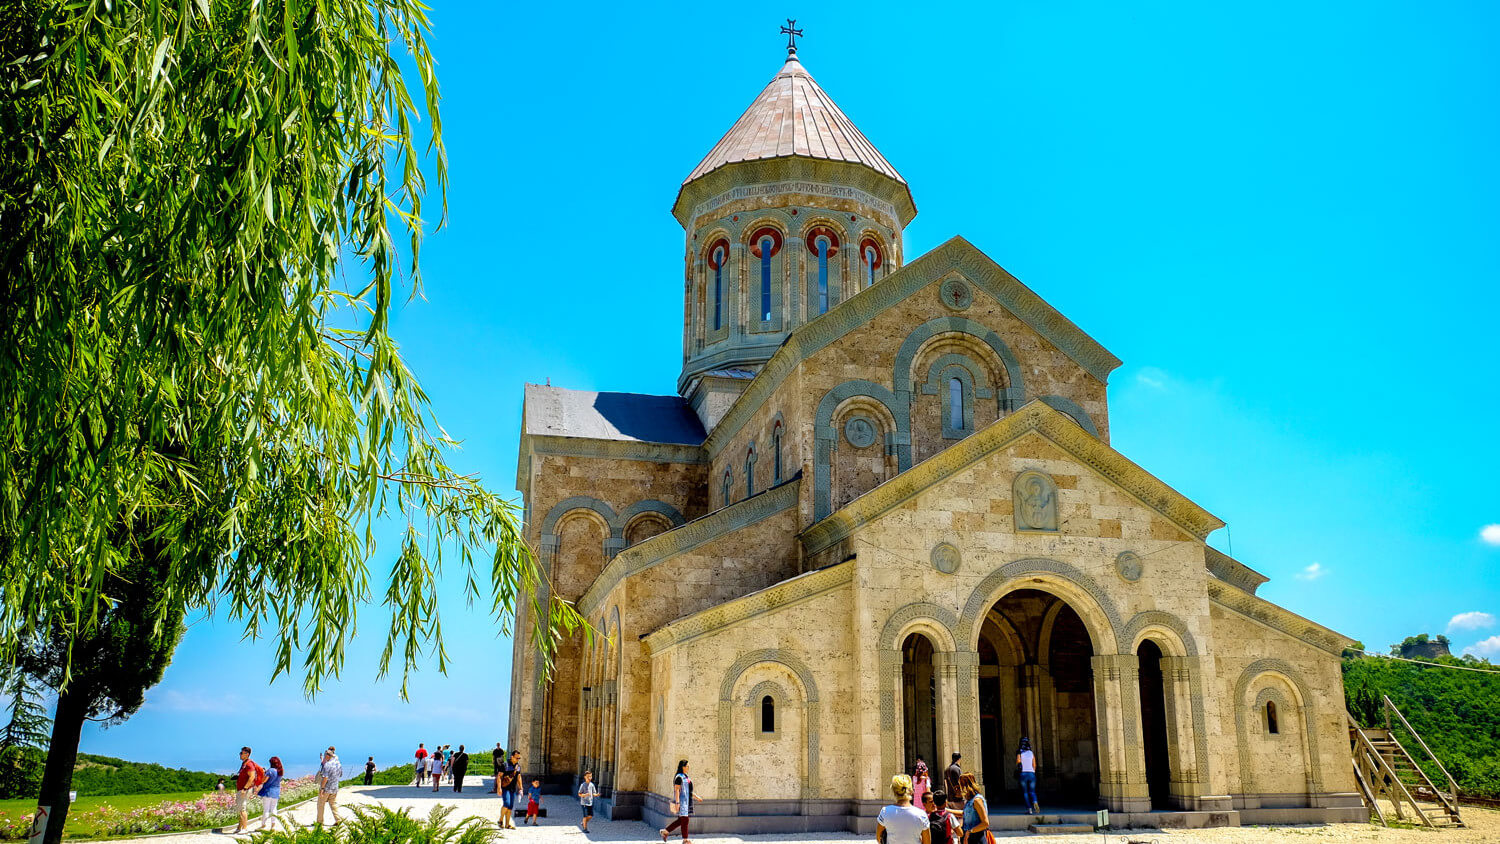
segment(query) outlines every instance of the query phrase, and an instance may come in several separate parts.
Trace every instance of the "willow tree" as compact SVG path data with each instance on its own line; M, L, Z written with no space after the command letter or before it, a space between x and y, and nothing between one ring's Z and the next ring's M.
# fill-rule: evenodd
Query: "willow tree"
M277 642L276 674L298 672L309 694L340 670L358 607L377 593L391 615L380 669L407 672L427 652L445 666L436 589L442 565L457 569L471 598L486 598L503 626L544 577L525 546L514 507L448 462L452 446L387 329L391 302L420 292L419 246L427 218L442 224L446 172L427 19L417 0L10 0L0 4L0 461L0 662L14 665L38 635L90 642L119 600L111 592L147 544L163 555L154 594L163 607L210 608ZM535 606L544 658L579 623L569 606ZM405 527L398 547L376 549L375 532L383 519ZM73 652L64 647L59 684L66 689ZM431 178L439 201L424 204Z

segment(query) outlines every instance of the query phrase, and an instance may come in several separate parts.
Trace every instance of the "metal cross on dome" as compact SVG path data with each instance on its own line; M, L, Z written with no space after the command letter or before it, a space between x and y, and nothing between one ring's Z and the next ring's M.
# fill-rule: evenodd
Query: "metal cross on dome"
M780 27L780 33L788 35L788 41L787 48L789 54L796 54L796 38L803 35L803 30L796 28L796 23L795 19L787 19L787 25Z

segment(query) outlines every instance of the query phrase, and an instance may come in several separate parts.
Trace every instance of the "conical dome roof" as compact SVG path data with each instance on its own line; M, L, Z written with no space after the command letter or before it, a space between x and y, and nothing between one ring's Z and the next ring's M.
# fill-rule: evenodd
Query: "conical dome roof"
M685 185L721 167L738 162L785 157L803 157L861 164L906 186L905 180L817 84L792 52L783 67L724 136L684 181Z

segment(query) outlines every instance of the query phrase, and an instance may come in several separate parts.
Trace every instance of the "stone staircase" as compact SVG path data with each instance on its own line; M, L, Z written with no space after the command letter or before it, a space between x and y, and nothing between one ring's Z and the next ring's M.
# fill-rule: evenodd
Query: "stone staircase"
M1398 820L1434 828L1464 826L1458 807L1458 786L1430 749L1386 695L1382 697L1386 728L1361 728L1351 716L1347 716L1353 765L1357 783L1367 805L1383 825L1389 825L1382 803L1389 803ZM1446 785L1446 791L1436 785L1396 736L1395 725L1399 725L1441 773Z

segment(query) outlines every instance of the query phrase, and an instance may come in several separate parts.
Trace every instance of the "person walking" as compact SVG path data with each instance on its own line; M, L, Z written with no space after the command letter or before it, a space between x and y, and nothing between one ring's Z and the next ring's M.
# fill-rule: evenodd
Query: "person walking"
M674 789L671 810L677 818L667 827L659 831L663 841L667 840L670 833L680 827L682 840L686 842L689 838L689 825L693 800L701 802L702 798L694 793L687 759L679 760L674 780Z
M531 785L527 790L527 815L525 823L538 826L537 818L542 802L541 784L539 779L533 779Z
M264 770L251 759L252 749L248 746L243 746L240 752L241 765L236 776L236 788L235 803L238 814L238 824L235 830L235 835L248 831L248 804L252 795L265 776Z
M373 785L374 777L377 767L371 755L365 763L363 785Z
M438 792L443 777L444 769L444 755L440 745L432 754L429 761L429 766L432 785L431 792Z
M960 764L962 753L954 752L950 766L944 772L945 786L951 808L962 808L961 778L963 773Z
M509 760L502 765L500 780L500 791L502 799L502 808L499 826L503 829L514 829L513 815L516 798L520 790L521 773L519 767L520 755L519 751L513 751Z
M963 844L987 844L987 839L993 837L989 833L989 821L986 801L979 789L975 775L971 773L961 775L960 782L961 793L964 801L963 826Z
M458 751L452 755L450 766L452 772L453 792L462 792L469 761L469 756L465 751L465 746L461 743Z
M913 776L912 803L919 808L924 806L924 797L931 789L931 783L928 772L928 768L924 760L918 755Z
M442 748L446 762L444 768L444 774L445 780L451 782L452 776L452 762L454 755L450 744L444 744Z
M947 796L945 790L939 789L925 793L922 807L928 816L931 844L956 844L953 816L946 806Z
M930 822L926 814L912 805L913 782L911 777L904 774L898 774L891 778L891 789L895 802L881 809L877 816L877 841L882 841L886 844L931 844Z
M329 746L323 755L323 760L317 775L319 790L317 801L317 823L321 826L324 821L324 807L329 807L336 827L342 820L338 811L338 792L343 776L343 769L333 746Z
M265 771L265 779L257 793L261 801L262 811L262 820L259 830L274 829L278 804L281 791L281 783L284 777L284 766L278 756L272 756Z
M420 786L424 784L426 774L427 774L429 752L425 748L425 743L420 743L415 753L415 760L416 780L415 785Z
M500 789L500 774L502 766L505 760L505 753L501 743L497 742L492 754L492 760L493 766L492 775L494 779L494 785L492 792L498 794Z
M1037 775L1036 770L1037 760L1028 737L1021 737L1017 758L1020 774L1019 778L1025 807L1033 814L1040 814L1037 798Z
M592 780L592 771L584 771L583 780L579 787L578 796L582 812L581 828L583 832L587 834L590 821L594 814L593 802L598 793L597 787Z

